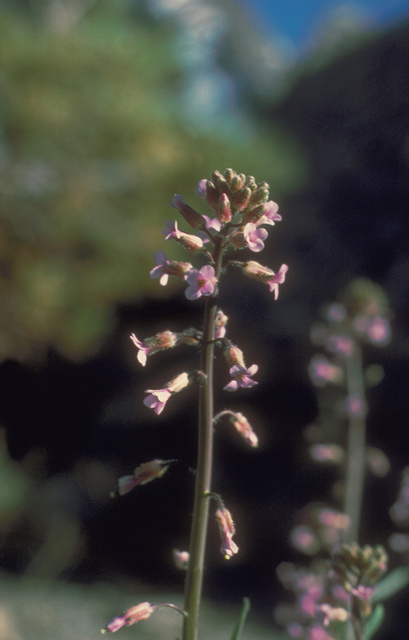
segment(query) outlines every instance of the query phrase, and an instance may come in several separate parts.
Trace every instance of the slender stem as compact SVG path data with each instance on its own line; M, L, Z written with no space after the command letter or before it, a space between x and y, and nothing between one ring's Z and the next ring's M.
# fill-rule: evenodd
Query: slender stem
M184 620L183 633L183 640L197 640L198 627L204 569L204 564L209 508L209 496L211 489L213 454L213 376L215 318L217 310L217 294L207 298L206 302L203 333L203 341L201 357L201 370L204 374L199 396L198 439L198 453L193 514L191 531L188 568L185 587L185 599L184 608L188 615ZM215 275L219 280L221 271L222 257L222 243L215 245L214 255Z
M350 525L345 536L346 542L358 541L361 515L365 470L366 425L364 410L358 415L352 415L349 420L348 430L347 463L345 489L344 512L350 517ZM361 350L359 346L355 345L353 352L346 362L347 391L349 396L355 396L365 402L365 393Z

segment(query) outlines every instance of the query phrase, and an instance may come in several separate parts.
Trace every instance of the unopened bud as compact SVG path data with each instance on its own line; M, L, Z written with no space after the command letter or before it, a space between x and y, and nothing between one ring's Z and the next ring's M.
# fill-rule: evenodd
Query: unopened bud
M216 211L217 218L223 223L229 223L232 217L230 203L229 199L224 192L219 198L218 205Z
M239 365L244 368L245 368L243 352L239 348L235 346L231 346L224 351L224 355L228 364L231 367L235 365Z

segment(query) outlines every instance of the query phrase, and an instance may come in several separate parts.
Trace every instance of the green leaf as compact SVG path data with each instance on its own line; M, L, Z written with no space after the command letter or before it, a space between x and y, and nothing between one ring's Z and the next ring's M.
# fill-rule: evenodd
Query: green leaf
M376 632L380 627L384 619L385 612L384 608L382 604L378 604L375 609L372 615L369 619L365 626L364 635L364 640L370 640Z
M250 609L250 601L246 596L243 600L243 605L240 616L232 633L231 640L239 640L243 629L246 618Z
M377 583L375 591L371 599L372 604L373 603L381 602L391 597L409 584L409 566L401 566L392 571Z

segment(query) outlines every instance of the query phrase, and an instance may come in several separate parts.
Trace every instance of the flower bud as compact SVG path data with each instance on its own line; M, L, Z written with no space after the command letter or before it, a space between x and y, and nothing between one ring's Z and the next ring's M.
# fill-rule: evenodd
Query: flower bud
M171 393L175 393L179 392L189 385L189 377L187 373L183 372L170 381L166 386L166 387Z
M223 223L229 223L232 217L230 203L229 199L224 192L220 197L218 203L216 211L217 218Z
M231 367L235 365L239 365L244 368L245 368L243 352L239 348L235 346L231 346L224 351L224 355L228 364Z
M105 630L102 630L104 634L106 631L114 633L124 626L130 626L140 621L149 618L152 614L155 608L148 602L143 602L126 610L123 615L115 618L106 626Z
M250 446L254 447L258 447L258 439L246 417L240 412L232 412L229 419L241 436L247 441Z
M203 229L205 225L204 222L203 216L200 214L187 204L186 204L181 196L176 193L171 203L171 206L179 211L179 212L189 224L193 229Z
M251 195L251 189L245 186L236 192L232 194L231 199L232 204L234 208L237 212L243 211L247 206L249 202Z

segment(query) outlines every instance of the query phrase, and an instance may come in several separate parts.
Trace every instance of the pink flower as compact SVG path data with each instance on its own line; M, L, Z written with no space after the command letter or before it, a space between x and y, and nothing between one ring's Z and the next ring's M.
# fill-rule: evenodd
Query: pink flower
M271 200L264 204L264 213L261 218L257 222L258 226L262 224L274 225L276 221L281 221L282 219L281 215L278 212L278 204Z
M196 194L197 196L203 199L206 197L206 191L207 179L202 179L197 183Z
M146 392L150 394L145 398L143 402L145 406L154 410L154 412L158 415L162 412L167 402L171 396L171 393L168 389L164 388L157 390L147 390Z
M218 309L215 319L215 330L214 339L217 340L225 337L226 333L226 325L228 321L228 317L224 314L222 310Z
M188 271L192 269L192 265L187 262L181 262L168 260L164 252L159 250L154 257L157 266L150 271L150 275L151 279L159 278L159 281L162 286L166 285L168 281L169 275L171 275L183 278Z
M123 615L115 618L108 624L103 632L107 631L113 633L125 626L130 626L140 621L149 618L152 614L155 608L148 602L144 602L126 610Z
M209 231L213 231L220 232L222 222L217 218L211 218L207 215L203 215L203 217L205 221L205 226Z
M367 331L369 340L375 345L384 346L390 341L391 333L389 321L387 319L380 316L377 316L369 321Z
M163 410L171 395L180 391L190 383L188 373L183 372L170 381L164 388L157 390L146 390L146 393L150 393L144 400L144 405L153 409L158 416Z
M230 368L229 372L232 379L224 388L224 390L232 391L236 391L239 387L246 388L250 388L258 384L258 383L250 378L258 371L258 366L255 364L251 365L248 369L238 364L236 364Z
M226 508L219 508L216 512L216 519L218 524L222 542L220 550L226 560L238 553L238 547L232 539L235 532L235 529L231 514Z
M165 240L173 239L180 243L185 248L194 253L200 251L203 247L203 242L201 238L196 235L186 233L179 230L178 227L177 220L173 223L169 220L167 220L165 229L161 232L165 235Z
M212 295L217 281L215 277L215 272L213 267L209 265L205 265L200 270L192 269L186 274L185 279L189 285L185 292L186 297L190 300L195 300L202 296Z
M133 474L120 477L118 480L118 494L122 496L131 491L134 487L145 484L157 478L162 477L169 467L169 464L176 461L172 460L163 461L156 459L149 462L141 464L135 469Z
M269 287L270 292L274 292L275 299L278 299L279 288L279 284L282 284L285 280L285 276L288 270L288 266L284 264L281 266L279 272L276 274L271 270L254 261L249 261L243 265L243 270L244 274L253 279L266 283Z
M343 372L341 368L331 363L325 356L317 354L313 357L309 366L309 372L312 382L317 386L322 387L328 382L338 383L342 381L343 377Z
M257 228L256 224L250 222L246 224L243 231L244 237L245 242L248 248L255 252L260 252L264 247L264 241L268 235L268 231L262 228Z
M169 331L165 331L145 339L143 342L139 341L134 333L130 337L133 342L138 349L137 359L144 367L146 364L147 356L156 353L161 350L171 348L175 346L177 341L177 335Z

